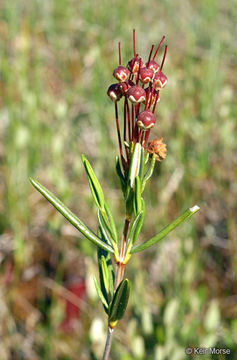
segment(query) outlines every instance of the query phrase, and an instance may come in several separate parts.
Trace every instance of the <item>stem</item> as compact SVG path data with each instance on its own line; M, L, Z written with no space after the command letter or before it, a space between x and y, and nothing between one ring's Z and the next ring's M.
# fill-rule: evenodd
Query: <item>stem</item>
M108 326L108 330L106 342L103 356L102 360L108 360L111 347L113 331L113 329Z
M120 256L120 260L116 265L116 270L114 288L114 293L116 290L123 278L125 265L123 262L125 254L126 244L127 237L130 223L130 218L126 217L124 225L123 235L122 239ZM112 340L113 330L110 326L108 326L108 330L106 342L103 356L102 360L108 360L111 347Z

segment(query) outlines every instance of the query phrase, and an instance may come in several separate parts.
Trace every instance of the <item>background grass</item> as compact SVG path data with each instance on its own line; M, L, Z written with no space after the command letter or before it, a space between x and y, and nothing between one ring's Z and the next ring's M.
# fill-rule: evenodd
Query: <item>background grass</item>
M194 218L173 233L157 247L133 257L127 268L127 273L134 285L127 315L118 328L112 350L111 359L128 359L182 360L187 358L183 350L188 346L211 346L231 348L231 356L203 356L203 359L235 359L237 355L237 300L236 229L234 219L237 192L236 179L236 114L237 62L236 31L237 1L194 0L170 1L106 1L46 0L26 2L14 0L1 3L0 28L1 67L0 72L0 190L0 254L1 268L0 329L1 339L0 358L38 360L100 359L105 337L105 318L92 284L93 276L97 274L95 248L84 239L29 185L28 176L33 176L52 190L91 227L96 229L96 213L80 158L82 152L89 158L102 184L121 231L123 211L119 183L114 170L114 158L118 151L112 104L106 94L107 87L113 82L112 73L118 62L117 42L122 41L122 59L125 65L132 55L132 29L136 27L138 52L145 57L152 43L157 43L163 34L167 36L168 52L165 70L169 83L162 93L158 109L158 123L153 132L154 138L163 136L168 148L168 157L158 167L146 191L147 215L141 241L146 239L186 208L197 203L202 209ZM61 327L66 315L65 301L68 297L80 307L80 318L74 322L70 332ZM86 285L86 294L81 302L66 291L74 283Z

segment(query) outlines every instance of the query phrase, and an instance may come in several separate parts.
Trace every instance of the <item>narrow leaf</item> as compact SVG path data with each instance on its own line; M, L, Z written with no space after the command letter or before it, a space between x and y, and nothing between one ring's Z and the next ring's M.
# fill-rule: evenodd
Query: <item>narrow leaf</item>
M133 202L134 212L136 216L141 210L141 182L139 176L136 176L135 179L134 193Z
M113 238L117 244L118 238L118 237L116 225L111 211L107 203L105 203L105 211L108 219L111 226L112 234L113 234Z
M121 169L120 161L118 156L116 156L116 171L118 176L119 176L121 184L121 187L124 194L125 194L126 190L126 181Z
M130 253L135 253L144 250L153 245L162 239L170 232L176 228L179 225L190 217L200 209L196 204L194 207L188 209L181 215L176 219L160 231L160 232L150 239L143 243L135 246L131 249Z
M142 209L135 218L129 232L128 237L127 243L129 248L131 249L132 245L134 245L136 242L141 231L143 225L145 214L145 203L143 199L142 200Z
M81 157L88 177L89 183L91 189L92 195L98 208L104 209L104 196L103 191L99 182L89 162L83 154Z
M109 282L109 288L110 298L114 297L113 296L114 288L114 270L112 264L110 264L109 266L108 264L108 268Z
M109 245L111 245L115 252L118 252L117 242L115 238L108 219L102 210L98 209L98 220L100 227L100 229L106 241Z
M106 311L108 308L108 304L102 292L98 283L97 279L94 276L94 282L97 293L102 303L105 307Z
M135 179L136 176L139 175L141 160L142 148L140 143L136 143L136 144L133 151L130 168L129 171L129 183L131 188L133 188Z
M146 173L143 180L142 184L142 188L141 192L143 192L146 184L147 182L151 177L154 171L155 164L156 162L156 158L154 154L153 154L150 164L149 168Z
M102 231L103 236L108 244L112 246L111 238L111 234L108 229L106 222L105 222L103 217L103 213L99 208L97 214L99 226L100 228L101 233Z
M29 178L30 181L35 188L54 206L68 221L84 235L87 239L91 241L96 245L107 251L113 253L114 251L111 246L110 246L105 243L93 232L74 214L56 197L53 194L37 181L32 178Z
M109 275L108 270L107 263L104 256L101 256L100 261L101 268L103 281L105 289L107 294L109 294Z
M130 282L128 279L124 279L120 284L116 291L110 307L109 316L109 322L113 323L122 318L125 312L127 305L129 297L130 291Z

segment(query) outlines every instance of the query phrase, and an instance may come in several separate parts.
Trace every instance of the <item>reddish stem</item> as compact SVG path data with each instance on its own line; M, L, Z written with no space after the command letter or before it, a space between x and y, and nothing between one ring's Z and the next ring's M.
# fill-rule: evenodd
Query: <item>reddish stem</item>
M119 65L121 65L121 45L119 41L118 45L119 59Z
M161 45L165 38L165 36L163 36L160 42L161 43L159 43L154 55L152 60L155 60L155 58Z
M131 141L131 128L130 113L129 104L126 96L125 99L127 111L127 118L128 122L127 120L128 126L128 130L129 144Z
M154 114L155 111L159 96L159 89L158 92L157 92L155 100L152 111Z
M146 131L145 136L145 140L144 147L146 147L150 132L150 129Z
M134 58L136 58L137 57L135 43L135 29L133 29L133 44Z
M160 69L161 72L162 70L166 56L167 50L167 46L166 44L163 57Z
M120 131L119 125L118 112L117 102L115 102L115 110L116 124L118 137L119 147L121 158L121 162L123 157L122 145Z
M155 83L156 82L153 82L152 89L150 95L150 97L149 102L147 108L149 110L151 106L153 93L154 93Z
M149 55L147 63L147 66L146 67L148 68L150 63L151 57L154 47L154 45L152 45Z

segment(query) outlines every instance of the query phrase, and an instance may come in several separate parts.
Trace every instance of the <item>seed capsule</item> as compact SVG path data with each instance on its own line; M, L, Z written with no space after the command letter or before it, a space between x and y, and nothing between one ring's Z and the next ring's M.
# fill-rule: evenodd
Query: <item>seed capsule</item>
M119 101L120 100L122 96L122 92L121 92L119 84L113 84L111 85L110 85L107 91L107 95L115 102Z
M155 88L156 90L160 90L165 87L166 83L167 85L168 80L164 73L160 71L156 73L154 79L155 84Z
M135 57L133 58L128 62L127 66L130 72L134 75L136 75L138 73L139 69L139 64L140 62L140 67L141 69L144 65L144 64L141 59L142 58Z
M140 71L139 76L142 83L145 84L151 82L153 78L154 74L154 73L151 69L147 68L144 68L140 69Z
M146 97L146 93L145 90L138 85L131 86L127 93L128 97L128 98L132 103L136 104L140 103L144 101Z
M138 115L137 119L137 123L138 127L146 131L147 130L151 129L155 124L156 120L155 116L151 111L147 110L145 110Z
M152 70L154 72L152 73L157 73L159 70L159 66L156 62L155 60L152 60L148 63L146 63L147 68Z
M113 75L119 82L123 82L123 81L127 80L127 79L129 75L129 71L126 67L119 65L118 67L114 69Z
M135 85L134 82L131 81L131 80L127 80L124 82L122 82L119 84L121 92L122 92L122 95L125 95L131 87Z

